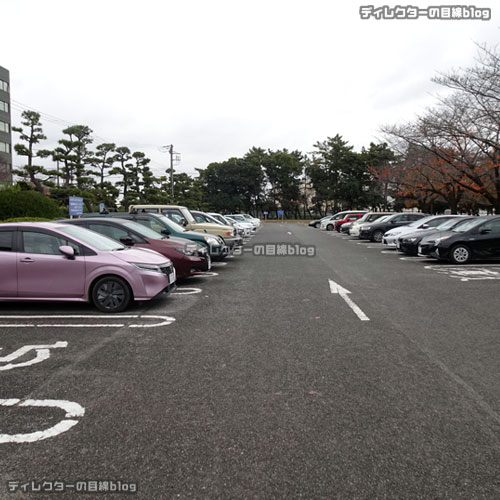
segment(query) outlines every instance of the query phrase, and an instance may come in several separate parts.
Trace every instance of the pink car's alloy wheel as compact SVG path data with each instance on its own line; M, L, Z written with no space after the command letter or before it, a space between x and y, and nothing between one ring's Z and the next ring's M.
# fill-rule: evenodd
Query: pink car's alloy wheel
M128 306L131 300L131 294L128 286L124 280L118 277L104 277L97 281L93 288L92 297L95 306L102 311L107 312L121 312Z

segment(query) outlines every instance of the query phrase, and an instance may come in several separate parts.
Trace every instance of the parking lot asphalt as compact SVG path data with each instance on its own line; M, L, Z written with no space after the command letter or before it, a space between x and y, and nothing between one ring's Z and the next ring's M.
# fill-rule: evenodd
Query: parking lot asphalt
M104 316L88 305L0 303L0 397L7 401L0 408L0 498L72 498L76 481L109 481L138 484L135 498L154 499L185 498L476 499L500 497L500 325L499 290L500 262L458 268L419 258L406 259L375 244L295 224L265 224L239 255L215 264L209 274L180 281L178 293L134 306L122 314ZM33 481L60 480L69 485L65 494L8 493L8 484ZM315 256L261 255L279 250L298 253L298 245L314 245ZM123 494L88 491L87 498L117 498ZM43 433L63 422L63 432ZM30 443L21 437L38 432Z

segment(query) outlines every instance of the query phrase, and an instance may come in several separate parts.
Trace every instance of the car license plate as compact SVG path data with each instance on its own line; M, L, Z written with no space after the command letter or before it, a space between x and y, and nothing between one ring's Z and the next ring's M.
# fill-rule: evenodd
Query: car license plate
M211 260L210 256L207 256L208 268L209 271L211 268Z
M401 246L400 242L398 241L396 244L397 249L399 250Z
M174 268L173 272L168 274L169 285L175 282L176 278L176 275L175 270Z

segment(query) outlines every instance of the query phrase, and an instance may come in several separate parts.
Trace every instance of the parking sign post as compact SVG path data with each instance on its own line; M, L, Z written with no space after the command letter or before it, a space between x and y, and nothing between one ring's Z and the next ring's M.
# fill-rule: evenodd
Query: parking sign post
M69 212L70 218L73 218L73 216L81 216L83 213L83 197L71 196L69 198Z

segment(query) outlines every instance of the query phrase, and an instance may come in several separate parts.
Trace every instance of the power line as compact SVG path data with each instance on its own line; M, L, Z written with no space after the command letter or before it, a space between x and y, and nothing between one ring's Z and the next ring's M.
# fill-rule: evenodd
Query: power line
M11 99L11 107L19 111L34 111L40 114L41 120L58 125L62 127L76 126L77 124L73 122L68 121L62 118L46 113L19 101ZM97 135L91 133L90 137L95 140L102 143L111 143L118 144L117 141L108 140ZM150 163L156 164L157 168L162 168L162 173L167 172L170 167L159 162L155 160L150 159Z

